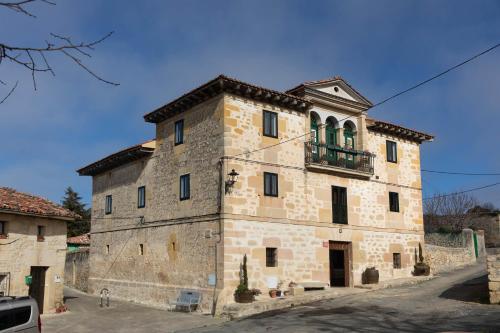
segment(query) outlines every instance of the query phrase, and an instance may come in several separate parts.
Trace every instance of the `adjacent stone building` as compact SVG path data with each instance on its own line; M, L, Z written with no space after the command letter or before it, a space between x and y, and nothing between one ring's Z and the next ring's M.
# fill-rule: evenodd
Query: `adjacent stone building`
M143 117L156 125L156 139L123 150L78 170L79 174L92 176L93 187L89 290L97 294L101 288L108 288L114 296L146 303L163 304L175 297L181 288L194 288L203 292L203 309L215 311L215 305L233 302L233 293L239 281L240 264L244 255L248 256L249 285L265 292L280 280L285 287L291 282L319 282L329 286L345 287L360 284L362 272L369 267L377 267L382 280L411 276L415 248L424 241L420 169L420 144L433 138L427 134L368 117L367 112L372 104L341 78L304 83L284 93L253 85L221 75Z
M41 312L51 312L59 305L63 305L63 291L64 269L66 250L66 222L75 220L78 216L71 212L45 199L8 188L0 188L0 295L23 296L29 295L36 299Z

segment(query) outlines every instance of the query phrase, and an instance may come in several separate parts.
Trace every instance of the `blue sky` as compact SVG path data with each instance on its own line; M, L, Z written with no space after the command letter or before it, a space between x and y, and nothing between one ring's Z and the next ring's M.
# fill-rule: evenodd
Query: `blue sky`
M252 83L283 91L303 81L341 75L364 95L375 102L447 68L500 41L500 1L313 1L133 1L65 0L54 6L39 4L29 7L38 17L34 19L10 11L0 10L0 42L41 46L50 32L71 36L76 40L91 40L115 30L113 37L97 47L87 65L107 79L121 82L118 88L97 81L63 57L54 56L49 59L55 67L57 77L38 75L38 90L34 92L29 73L6 62L0 65L0 79L11 85L19 80L19 88L0 108L0 139L3 144L0 156L0 184L47 197L59 203L66 186L71 185L89 203L91 195L91 178L78 176L75 170L110 153L153 137L154 125L143 122L142 115L221 73ZM465 67L370 112L371 116L434 134L436 141L422 145L422 168L466 172L500 172L500 111L500 48ZM424 196L470 188L500 181L500 177L465 177L423 174ZM500 205L500 186L475 192L478 199ZM9 89L0 85L0 96Z

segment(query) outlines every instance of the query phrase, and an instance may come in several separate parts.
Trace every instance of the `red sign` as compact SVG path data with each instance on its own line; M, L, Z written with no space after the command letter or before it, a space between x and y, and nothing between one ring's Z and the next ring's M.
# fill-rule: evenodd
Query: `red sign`
M325 248L329 248L329 241L323 241L323 247Z

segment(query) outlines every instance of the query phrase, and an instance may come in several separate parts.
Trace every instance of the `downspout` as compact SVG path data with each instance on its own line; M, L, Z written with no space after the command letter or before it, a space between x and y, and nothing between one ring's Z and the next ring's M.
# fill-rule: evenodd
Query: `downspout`
M224 182L223 179L223 169L224 171L223 165L224 163L223 158L220 158L218 163L219 171L219 180L217 204L218 204L217 208L218 222L218 232L215 234L218 236L218 240L215 243L214 250L215 256L214 261L215 259L215 283L213 293L212 316L215 316L218 296L217 290L218 284L218 274L219 276L218 267L218 247L222 240L222 215L221 217L222 209L222 199Z

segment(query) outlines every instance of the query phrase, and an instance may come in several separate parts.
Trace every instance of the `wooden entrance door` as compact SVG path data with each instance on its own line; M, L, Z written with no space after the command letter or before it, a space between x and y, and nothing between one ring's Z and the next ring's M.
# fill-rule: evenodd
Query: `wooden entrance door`
M350 261L351 251L351 242L338 242L330 241L329 244L330 273L330 287L349 287L350 283L351 259Z
M43 313L44 296L45 286L45 278L47 267L32 266L30 275L32 276L32 282L29 288L29 295L36 300L39 308L39 313Z

